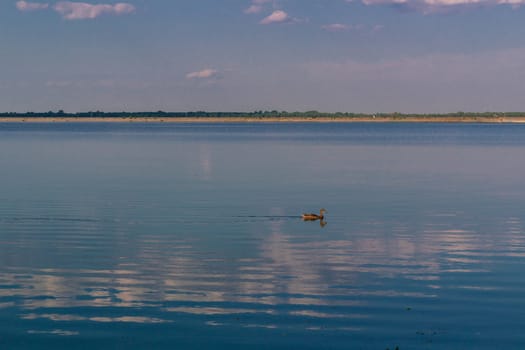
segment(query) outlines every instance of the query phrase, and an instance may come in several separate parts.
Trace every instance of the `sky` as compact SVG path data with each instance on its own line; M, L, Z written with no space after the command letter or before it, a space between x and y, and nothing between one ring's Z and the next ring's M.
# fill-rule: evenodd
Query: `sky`
M30 1L0 0L0 112L38 112L63 110L67 112L104 111L253 111L260 110L382 113L386 112L423 113L525 111L525 0L120 0L87 0L83 1L37 0Z

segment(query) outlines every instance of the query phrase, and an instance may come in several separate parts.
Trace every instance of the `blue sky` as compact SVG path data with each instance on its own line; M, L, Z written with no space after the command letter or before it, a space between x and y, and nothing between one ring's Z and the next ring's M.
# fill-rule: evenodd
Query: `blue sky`
M226 111L281 110L293 111L394 112L525 111L525 0L177 0L69 1L39 0L29 1L1 0L0 5L0 110L21 112L65 109L69 112L96 110L113 111L143 111L148 110L187 111L191 110Z

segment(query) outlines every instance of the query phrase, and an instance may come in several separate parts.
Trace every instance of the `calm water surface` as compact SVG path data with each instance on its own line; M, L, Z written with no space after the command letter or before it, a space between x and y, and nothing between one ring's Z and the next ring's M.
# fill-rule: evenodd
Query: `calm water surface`
M379 124L309 124L213 125L201 124L0 124L0 349L160 348L171 349L212 348L395 349L523 349L525 345L525 186L525 125ZM316 211L323 206L328 210L326 226L300 220L303 211Z

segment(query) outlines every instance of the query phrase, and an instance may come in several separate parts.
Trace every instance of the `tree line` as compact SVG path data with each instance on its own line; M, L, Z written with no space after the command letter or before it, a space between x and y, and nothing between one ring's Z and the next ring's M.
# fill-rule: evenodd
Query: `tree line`
M0 118L44 118L55 117L88 118L186 118L190 117L195 118L263 118L267 117L272 118L376 118L402 119L409 118L498 118L502 118L525 117L525 112L462 112L439 114L415 114L393 113L376 113L376 114L340 112L331 113L315 111L295 112L280 111L274 110L270 111L236 112L209 112L205 111L173 112L158 111L154 112L111 112L95 111L68 113L61 110L56 111L40 112L6 112L0 113Z

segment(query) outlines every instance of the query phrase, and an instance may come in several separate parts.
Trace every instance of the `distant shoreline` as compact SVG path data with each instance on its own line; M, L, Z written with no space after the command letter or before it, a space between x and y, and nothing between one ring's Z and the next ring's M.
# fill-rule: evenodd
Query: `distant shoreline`
M112 123L348 123L359 122L382 123L525 123L525 116L514 117L500 116L493 116L489 117L481 116L436 116L428 117L399 115L401 116L394 116L334 117L265 117L166 117L18 117L0 117L0 123L105 123L103 122Z

